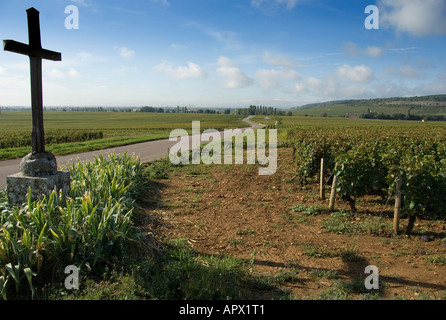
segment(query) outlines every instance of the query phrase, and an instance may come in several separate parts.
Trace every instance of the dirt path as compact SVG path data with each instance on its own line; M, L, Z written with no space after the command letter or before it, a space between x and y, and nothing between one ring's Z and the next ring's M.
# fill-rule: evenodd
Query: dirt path
M302 187L290 178L294 175L294 166L291 149L279 149L278 169L275 175L259 177L256 166L236 165L187 166L175 170L168 180L162 180L148 200L147 213L158 218L161 222L155 232L162 237L187 239L191 246L199 253L214 255L232 256L245 260L256 274L272 274L285 279L281 287L293 297L300 299L309 299L321 295L332 299L344 297L346 291L352 299L374 294L386 299L446 299L446 225L444 221L417 221L413 237L391 235L392 221L391 215L392 207L375 198L363 199L358 203L359 215L338 220L329 213L327 201L319 201L317 184ZM370 264L379 268L380 292L365 290L365 269ZM348 215L348 204L337 203L338 215ZM275 297L266 292L254 297L268 298ZM338 232L330 232L333 227L338 227Z

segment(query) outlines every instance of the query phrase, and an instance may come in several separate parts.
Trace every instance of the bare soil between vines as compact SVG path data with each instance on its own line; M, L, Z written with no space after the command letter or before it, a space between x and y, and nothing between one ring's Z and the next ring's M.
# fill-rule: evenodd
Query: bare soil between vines
M260 176L256 165L192 165L178 168L165 179L157 182L156 195L142 203L147 214L157 219L158 223L144 226L160 238L185 239L196 252L208 255L232 256L245 260L253 274L265 275L284 274L292 272L297 276L279 285L294 299L313 299L324 293L336 291L338 282L356 284L358 288L349 294L350 299L361 299L370 292L384 299L446 299L446 225L444 220L417 220L411 236L392 235L393 198L386 202L377 197L360 198L357 204L358 214L346 220L348 225L357 227L355 232L330 232L326 226L333 218L328 210L328 200L319 200L319 185L315 182L302 186L293 179L295 166L291 149L281 148L279 152L277 173L270 176ZM362 287L367 276L365 269L369 264L378 267L380 290L367 290ZM277 298L272 290L252 290L249 299L266 299ZM349 205L337 199L336 211L349 212ZM317 208L317 212L296 212L295 206L303 208ZM408 221L401 219L401 230ZM378 216L382 225L376 226ZM376 225L366 225L373 220ZM328 199L329 193L328 187L326 193Z

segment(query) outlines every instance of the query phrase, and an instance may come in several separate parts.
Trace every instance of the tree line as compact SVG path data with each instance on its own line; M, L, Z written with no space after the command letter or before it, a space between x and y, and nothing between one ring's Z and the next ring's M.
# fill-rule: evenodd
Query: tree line
M246 115L267 115L288 116L292 116L292 112L290 111L279 110L278 108L263 106L259 106L251 105L247 108L237 108L235 112L237 113L235 114Z

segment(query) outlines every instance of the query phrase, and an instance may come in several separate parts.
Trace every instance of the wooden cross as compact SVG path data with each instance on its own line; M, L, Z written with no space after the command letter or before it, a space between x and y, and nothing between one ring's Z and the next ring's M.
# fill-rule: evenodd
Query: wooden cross
M9 51L29 56L30 62L31 88L32 125L32 153L40 153L45 152L45 141L43 121L43 106L42 83L42 59L57 61L61 61L61 53L50 51L42 48L41 43L39 13L34 7L27 10L29 45L11 40L4 40L3 42L5 51Z

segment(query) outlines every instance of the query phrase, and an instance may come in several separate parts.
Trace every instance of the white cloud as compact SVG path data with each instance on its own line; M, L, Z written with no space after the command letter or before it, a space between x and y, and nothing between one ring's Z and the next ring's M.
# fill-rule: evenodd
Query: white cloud
M442 0L381 0L377 3L380 10L380 20L383 26L395 28L397 32L405 32L417 36L424 36L432 34L446 34L446 1Z
M63 71L57 68L51 68L47 73L46 71L46 76L51 79L63 79L67 77L72 78L77 78L81 77L81 76L78 71L74 68L70 68L67 72L65 71Z
M115 49L119 50L120 55L122 58L129 59L134 57L135 55L135 51L131 50L126 47L115 47Z
M222 44L223 44L225 50L239 50L243 45L239 40L239 34L235 32L226 30L220 31L206 29L205 28L204 33L211 37L216 41Z
M222 77L227 78L223 85L226 88L232 89L245 87L251 85L253 82L253 80L247 76L234 64L232 60L224 56L219 56L218 63L220 67L216 69L217 73Z
M391 65L392 66L389 66L384 69L384 73L389 75L398 76L406 78L416 78L420 76L419 72L415 69L408 65L400 66L399 67Z
M306 92L308 90L306 86L303 82L297 82L294 87L294 92L298 94L300 94Z
M82 62L86 62L90 61L93 57L93 55L91 53L87 52L81 52L76 55L76 58L82 61Z
M286 82L292 80L299 80L299 75L296 71L292 70L284 69L273 69L269 70L265 69L259 69L256 74L256 78L259 83L264 90L269 90L277 88L282 86Z
M286 57L281 55L273 54L267 51L265 51L263 55L263 61L268 64L274 66L276 66L286 68L294 68L299 66L299 64Z
M72 78L77 78L81 76L78 71L74 68L70 68L69 72L68 73L69 77Z
M384 49L374 46L369 46L365 49L360 49L356 44L349 42L344 45L344 53L352 57L365 56L371 57L374 58L378 58L382 56L383 50Z
M47 74L48 76L49 77L53 79L61 79L65 77L64 73L58 69L56 68L51 68L53 69L49 70Z
M164 73L171 78L180 79L201 78L205 78L207 75L200 66L192 62L187 62L187 66L182 66L174 67L171 63L167 61L163 61L163 62L155 67L156 70Z
M308 77L306 81L307 85L310 87L315 89L320 87L321 85L321 80L318 79L313 77Z
M365 83L371 81L374 75L374 73L372 69L371 68L364 65L354 66L353 67L349 65L345 64L345 65L340 66L336 71L339 76L343 79L349 80L355 82Z

